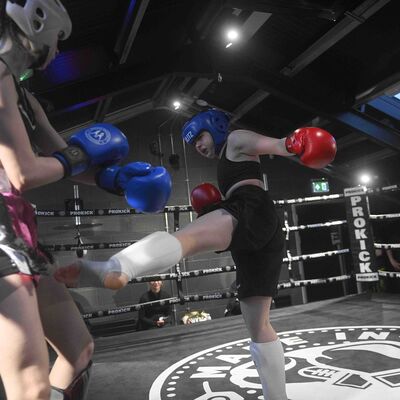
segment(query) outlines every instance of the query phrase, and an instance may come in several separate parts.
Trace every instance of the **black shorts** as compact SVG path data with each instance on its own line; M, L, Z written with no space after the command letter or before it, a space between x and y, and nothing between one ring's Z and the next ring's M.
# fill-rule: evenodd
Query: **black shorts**
M239 299L254 296L276 296L278 282L284 254L284 236L280 222L273 203L268 193L261 188L253 185L238 187L230 198L219 203L206 208L205 213L222 208L236 218L238 222L233 234L232 241L226 251L230 250L237 269L236 280Z

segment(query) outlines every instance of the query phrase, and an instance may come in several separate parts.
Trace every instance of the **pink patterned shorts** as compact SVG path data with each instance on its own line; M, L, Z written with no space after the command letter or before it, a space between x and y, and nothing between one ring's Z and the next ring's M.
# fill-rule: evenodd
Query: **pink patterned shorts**
M49 259L39 247L35 213L34 209L30 203L24 199L19 194L11 193L2 193L0 196L0 248L8 257L8 263L5 256L0 258L0 277L14 273L20 273L33 276L35 275L48 274Z

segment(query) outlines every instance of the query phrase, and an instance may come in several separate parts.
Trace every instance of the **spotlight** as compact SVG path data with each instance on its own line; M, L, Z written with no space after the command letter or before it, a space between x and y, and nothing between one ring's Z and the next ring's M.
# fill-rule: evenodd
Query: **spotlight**
M365 173L361 175L360 174L359 180L362 184L366 184L370 183L372 179L370 175L366 173Z
M238 41L239 37L239 33L238 30L234 29L230 29L226 31L226 36L228 40L228 42L225 47L227 48L231 47L234 43Z
M181 105L182 104L178 101L174 101L173 104L174 110L176 110L180 109Z
M238 31L233 29L232 29L227 32L227 37L230 41L234 41L238 39L239 35Z

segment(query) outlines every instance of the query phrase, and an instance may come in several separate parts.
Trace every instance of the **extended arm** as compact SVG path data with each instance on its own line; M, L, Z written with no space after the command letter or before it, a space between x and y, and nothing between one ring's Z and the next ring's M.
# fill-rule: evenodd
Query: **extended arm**
M235 152L245 154L248 156L256 156L264 154L283 155L281 156L297 155L302 163L306 166L317 169L325 167L334 160L337 151L336 142L333 136L328 132L320 128L314 127L302 127L293 132L285 138L281 139L272 138L249 131L241 130L233 131L228 139L228 143Z
M266 136L247 130L234 130L228 137L229 144L236 152L252 156L265 155L267 154L285 156L291 156L293 155L286 150L285 143L285 138L279 139Z

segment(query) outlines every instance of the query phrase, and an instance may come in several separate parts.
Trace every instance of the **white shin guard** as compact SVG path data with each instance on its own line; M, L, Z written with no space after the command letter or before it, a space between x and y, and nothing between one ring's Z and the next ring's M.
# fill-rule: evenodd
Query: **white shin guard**
M182 248L178 239L174 236L166 232L158 231L147 236L130 246L119 252L110 258L113 265L119 265L119 269L115 269L111 268L109 272L117 271L126 274L130 280L139 276L150 275L163 272L179 262L182 257Z
M276 341L263 343L250 342L250 352L258 372L262 386L264 397L265 400L287 400L287 397L285 387L285 365L283 348L279 338Z
M180 242L172 235L166 232L159 231L149 235L119 252L106 261L79 260L78 264L81 268L78 286L81 287L89 286L94 287L104 287L104 280L106 275L111 272L122 273L126 274L130 280L136 277L161 273L179 262L182 257L182 248Z

